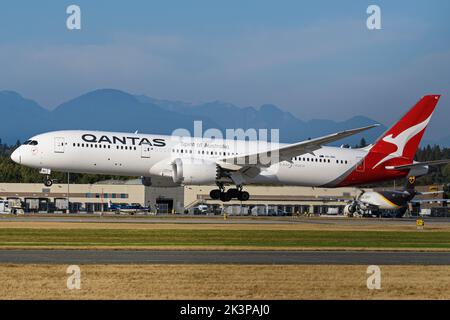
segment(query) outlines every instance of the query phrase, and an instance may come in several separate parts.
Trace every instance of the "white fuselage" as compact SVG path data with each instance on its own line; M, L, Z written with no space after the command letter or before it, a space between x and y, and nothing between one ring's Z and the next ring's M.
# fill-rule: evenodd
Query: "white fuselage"
M33 143L24 144L17 149L11 157L14 161L33 168L44 168L56 171L131 176L158 177L165 177L170 178L172 174L172 165L175 159L194 159L199 165L195 167L199 175L204 175L206 166L213 164L218 160L251 153L252 151L261 150L261 145L254 141L216 140L197 138L191 138L185 141L173 136L110 132L90 131L56 131L35 136L30 139ZM245 184L275 184L309 186L332 186L350 171L354 170L368 152L363 149L352 149L332 147L323 147L313 152L297 156L290 161L282 161L267 168L263 168L257 176L246 180ZM264 144L265 149L278 148L284 144ZM216 176L212 175L210 181L200 181L213 184ZM188 182L184 184L198 184Z

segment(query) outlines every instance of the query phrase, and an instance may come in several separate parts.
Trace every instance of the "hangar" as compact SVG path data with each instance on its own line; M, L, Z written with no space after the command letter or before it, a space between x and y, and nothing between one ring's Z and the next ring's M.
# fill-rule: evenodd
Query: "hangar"
M230 215L289 215L312 214L342 214L345 205L360 194L360 189L351 187L334 189L322 188L279 186L246 186L252 195L249 201L243 202L236 200L224 203L210 198L209 193L214 186L156 187L146 187L138 179L125 181L112 180L91 184L55 184L50 187L46 187L39 183L0 183L0 200L12 202L10 206L21 207L24 212L37 213L65 213L69 212L74 213L92 213L109 212L109 204L138 205L150 208L151 213L166 214L170 213L183 214L221 214L225 212ZM437 202L434 206L443 206ZM427 190L427 187L419 187Z
M358 194L358 189L354 188L328 189L300 187L248 186L252 193L252 198L244 203L236 200L225 203L210 199L209 193L213 186L159 187L147 187L141 184L141 180L117 181L113 180L92 184L55 184L49 188L39 183L0 183L0 199L14 201L21 201L25 212L67 212L67 203L70 203L70 212L80 212L91 213L108 211L108 204L138 204L145 207L150 207L150 211L161 213L196 213L196 208L207 205L212 213L220 213L224 211L230 214L275 214L312 213L341 213L346 202Z

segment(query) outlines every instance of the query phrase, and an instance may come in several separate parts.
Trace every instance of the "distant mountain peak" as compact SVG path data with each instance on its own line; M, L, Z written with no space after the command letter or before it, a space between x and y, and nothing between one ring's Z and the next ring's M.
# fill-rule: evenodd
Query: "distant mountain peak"
M281 142L297 142L312 137L317 137L335 132L372 124L377 122L365 116L355 116L344 121L320 119L304 121L287 112L273 104L264 104L259 107L241 107L228 102L218 100L205 103L190 103L152 98L144 95L133 95L121 90L109 88L102 88L85 93L60 105L52 111L45 110L35 102L24 98L17 92L5 90L0 92L0 107L3 119L17 119L17 121L6 121L0 128L0 138L9 143L13 143L18 139L22 140L35 134L54 130L73 129L84 129L131 132L135 131L158 134L171 134L174 130L179 128L192 129L194 121L199 120L203 121L203 129L216 128L223 132L227 129L238 128L245 129L279 129L279 137ZM386 128L381 126L339 142L354 145L363 137L369 142L374 141ZM20 127L16 124L20 120ZM443 143L450 143L447 139Z
M136 100L136 97L122 90L105 88L106 89L99 89L85 93L77 98L92 97L107 97L108 99L115 98L122 98Z
M9 90L4 90L0 91L1 96L2 95L6 95L20 98L23 98L18 92Z

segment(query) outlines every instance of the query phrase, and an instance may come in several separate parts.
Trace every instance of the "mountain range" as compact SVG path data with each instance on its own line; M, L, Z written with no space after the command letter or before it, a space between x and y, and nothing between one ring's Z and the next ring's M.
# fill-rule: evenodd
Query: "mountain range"
M142 95L135 95L113 89L101 89L87 93L61 104L51 111L32 100L24 98L18 93L11 91L0 91L0 109L2 121L0 128L0 137L3 143L13 144L18 140L22 141L36 134L53 130L74 129L99 130L164 134L171 134L175 129L184 128L193 132L193 122L201 119L203 132L210 128L216 128L224 132L227 128L258 129L279 129L280 142L295 142L343 130L366 126L377 122L371 119L363 116L355 116L343 122L319 119L307 121L303 121L273 105L267 104L258 108L250 107L241 107L218 101L199 104L194 104L177 101L162 100ZM353 145L358 144L363 136L367 142L373 142L380 134L386 130L384 125L338 142ZM450 146L450 137L437 142L431 141L426 142Z

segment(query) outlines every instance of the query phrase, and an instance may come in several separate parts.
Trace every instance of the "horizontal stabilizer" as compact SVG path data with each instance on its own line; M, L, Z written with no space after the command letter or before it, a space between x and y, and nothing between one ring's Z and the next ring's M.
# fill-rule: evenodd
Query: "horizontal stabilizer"
M416 195L427 195L438 194L442 194L445 192L441 190L442 191L437 191L421 192L416 192Z
M431 166L444 165L450 163L450 159L442 159L444 160L439 160L422 162L418 162L406 165L392 166L386 166L385 168L388 170L404 170L411 169L417 167Z

